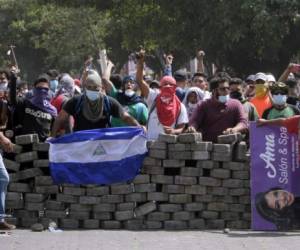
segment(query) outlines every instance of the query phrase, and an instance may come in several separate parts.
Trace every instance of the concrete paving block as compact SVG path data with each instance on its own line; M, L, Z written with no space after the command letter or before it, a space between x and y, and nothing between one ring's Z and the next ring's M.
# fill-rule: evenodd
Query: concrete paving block
M215 211L202 211L201 216L201 218L208 219L217 219L219 217L219 213Z
M47 198L44 194L30 193L26 193L25 196L25 201L30 203L33 202L35 203L42 202Z
M244 182L242 180L234 179L226 179L228 180L223 180L222 186L230 188L243 188L244 186Z
M189 229L205 229L205 221L202 219L193 219L188 221L188 225Z
M38 212L36 211L31 211L19 209L18 210L14 210L13 212L13 216L19 218L37 218L38 216Z
M250 171L250 165L246 163L240 162L224 162L223 161L222 166L225 169L229 169L235 171Z
M149 147L149 149L167 150L165 149L167 149L167 144L166 142L154 141Z
M17 162L22 163L26 162L30 162L38 159L38 156L36 151L31 151L33 152L28 152L19 154L15 156L16 163Z
M235 229L240 229L238 230L245 229L249 229L250 227L250 223L246 221L241 220L238 220L234 221L228 221L226 225L227 225L228 228Z
M104 195L100 198L100 202L103 203L122 203L124 200L124 196L122 195ZM130 195L132 194L127 194Z
M91 187L86 188L86 194L89 196L100 196L109 194L109 187L107 186L99 186L97 187Z
M243 204L230 204L229 207L229 211L234 212L245 212L246 208L247 207Z
M197 202L203 202L208 203L206 202L211 202L215 201L215 197L210 194L205 194L207 195L194 195L193 198L194 196L194 201Z
M207 160L211 159L211 153L207 151L192 151L192 159L195 160Z
M238 142L242 140L243 138L242 134L240 133L233 133L235 134L222 135L218 136L217 141L218 139L218 143L225 144L230 144Z
M28 169L21 171L18 172L19 178L19 180L24 180L32 178L38 176L42 176L44 174L42 170L38 168L31 168L29 169Z
M202 161L197 161L197 165L196 166L202 169L208 169L219 168L220 166L219 162L212 161L208 160L200 160Z
M225 227L225 221L221 219L218 219L214 220L208 220L206 221L207 225L208 228L211 229L224 229Z
M212 151L213 147L213 143L211 142L194 142L196 143L192 143L191 146L191 150L194 151L210 151L208 152Z
M48 152L49 150L50 144L45 142L39 142L41 143L36 142L38 143L33 143L32 147L34 151L44 152Z
M193 194L202 195L206 194L207 190L205 186L197 185L193 185L189 186L185 186L185 193L188 194Z
M23 183L9 183L8 187L8 191L14 192L18 192L27 193L32 192L32 190L29 184Z
M221 196L228 195L229 191L229 189L224 187L208 187L210 188L207 192L207 193L217 196Z
M111 220L113 216L112 217L112 212L93 212L92 215L93 218L99 220Z
M36 223L38 223L38 218L22 218L21 217L20 222L21 227L28 228L32 227L30 226Z
M215 186L213 187L221 186L222 182L221 180L216 178L210 177L199 177L199 184L205 186L213 186L211 187Z
M150 149L148 152L150 157L152 157L158 159L166 159L167 157L167 150L154 149Z
M173 184L174 182L174 178L173 176L159 175L152 175L151 177L151 181L152 183L167 184Z
M145 184L150 182L150 175L146 174L140 174L138 175L134 178L134 179L132 183L137 184Z
M148 157L145 157L143 162L143 166L155 166L160 167L161 165L161 163L162 161L158 159L152 157L146 156Z
M161 192L150 192L148 193L147 194L147 200L150 201L168 201L168 197L169 198L167 193Z
M131 193L133 194L129 194L125 195L125 201L128 202L146 202L147 200L147 194L145 193Z
M20 180L19 175L20 177L19 173L9 173L9 181L14 182L18 182Z
M86 229L98 229L100 226L99 220L93 219L85 219L87 220L83 220L83 228Z
M164 173L164 168L161 167L151 166L146 165L148 166L143 166L143 169L142 167L141 171L143 174L156 175L163 175Z
M183 134L179 134L177 140L179 141L177 142L186 143L194 143L202 141L202 134L200 133L181 133Z
M192 167L182 167L180 170L180 175L182 176L195 177L199 177L200 175L200 168Z
M70 204L70 210L76 212L88 212L92 211L93 207L92 205L82 204Z
M169 159L188 160L192 160L192 151L169 151L168 156Z
M197 184L197 178L195 177L179 176L175 176L175 184L182 185L192 185Z
M53 210L47 210L46 209L45 214L46 217L51 219L64 218L66 217L66 213L65 211Z
M186 221L187 220L194 219L195 217L195 213L193 212L184 211L180 211L178 212L174 212L172 215L172 220Z
M169 152L176 151L185 151L186 149L186 144L181 143L177 143L175 144L168 144L168 150Z
M100 203L102 204L93 205L92 211L93 210L95 212L112 212L116 210L116 204L110 203Z
M229 195L233 196L237 196L248 195L250 193L250 189L246 188L233 188L235 189L230 189L229 191Z
M16 154L20 154L23 150L23 147L19 145L15 144L13 144L13 151L12 152Z
M170 193L169 198L170 203L175 203L175 204L179 203L183 204L192 202L192 195L186 194L171 194Z
M181 194L185 193L185 186L183 185L163 185L162 190L163 193Z
M194 212L203 211L205 208L204 203L196 202L191 202L193 203L188 203L184 204L184 210L187 211Z
M90 212L86 211L73 211L71 210L69 214L69 218L79 220L85 220L90 218Z
M103 229L120 229L122 225L120 221L110 220L106 221L101 221L100 223L100 227Z
M49 194L57 194L58 192L58 186L56 185L52 185L50 186L35 186L35 191L36 193Z
M10 160L3 158L3 161L5 166L7 170L11 170L15 172L18 172L20 168L20 163Z
M65 208L65 204L61 202L52 200L48 200L46 201L45 202L45 206L46 210L64 210Z
M77 196L69 195L58 193L56 197L57 199L57 201L67 203L79 203L79 197Z
M44 204L43 202L37 203L29 202L25 202L25 209L29 211L43 211L44 209Z
M23 199L23 194L19 192L7 192L6 195L6 200L19 200Z
M135 216L138 217L146 215L156 210L157 209L157 205L155 201L150 201L152 202L148 202L135 208L134 211Z
M114 218L119 221L129 220L134 218L134 214L133 210L128 210L130 211L118 211L114 212Z
M220 202L219 203L217 202L211 202L213 203L209 203L207 206L207 210L212 211L227 211L229 208L228 204Z
M99 204L101 200L100 201L100 197L90 196L79 196L79 203L82 204L88 204L92 205L95 204Z
M164 221L164 229L169 230L183 230L188 228L188 225L186 221L174 221L170 220L168 221Z
M251 204L251 199L249 195L242 195L244 196L240 196L239 199L239 203L244 204Z
M53 181L51 176L36 176L35 179L35 185L38 186L48 186L53 185Z
M123 223L124 224L124 228L128 230L141 230L145 229L145 224L144 226L143 220L137 219L133 219L135 220L128 220Z
M236 161L242 161L240 162L248 161L248 148L246 142L241 142L236 145L234 154Z
M215 152L213 152L212 155L212 159L213 161L228 162L232 161L232 155L227 153Z
M152 192L156 192L157 187L156 183L150 183L146 184L138 184L134 185L134 191L138 193L143 193L143 192L147 193Z
M238 212L223 211L225 212L221 212L221 218L227 221L228 220L238 220L240 217Z
M249 180L250 176L250 175L249 171L232 171L232 178L236 179Z
M130 184L124 184L122 185L113 185L109 188L111 188L111 194L127 194L132 193L134 192L134 188L135 188L133 184L132 185Z
M41 159L37 160L34 160L33 162L33 166L37 168L49 168L49 160L45 159Z
M231 173L230 170L226 169L212 169L210 174L211 176L212 177L222 179L227 179L231 177Z
M228 155L231 154L232 154L232 146L228 144L221 144L215 143L217 144L213 144L213 152L219 153L223 153Z
M151 212L153 213L149 213L147 216L147 220L152 221L163 221L170 220L171 216L171 214L170 213L162 212Z
M161 212L175 212L182 211L183 209L183 208L182 204L173 204L168 203L164 204L159 204L158 210Z
M78 229L79 227L79 221L75 219L61 219L60 222L60 227L64 229Z
M172 168L186 167L185 166L185 161L183 160L167 159L165 160L163 160L163 167ZM176 144L170 144L173 145L178 145Z
M15 143L19 145L25 145L39 142L39 139L37 134L27 134L25 135L20 135L15 137Z
M6 210L7 209L23 209L24 207L24 201L22 200L7 200L5 203Z
M162 229L163 225L163 223L159 221L145 221L144 224L145 228L151 230L158 229Z
M159 142L174 143L178 142L177 141L177 135L163 134L159 134L158 139Z

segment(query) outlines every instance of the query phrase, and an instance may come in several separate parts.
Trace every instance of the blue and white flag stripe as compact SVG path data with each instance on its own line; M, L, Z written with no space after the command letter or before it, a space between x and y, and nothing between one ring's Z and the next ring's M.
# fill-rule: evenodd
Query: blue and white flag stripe
M147 152L146 144L147 140L142 129L134 127L121 127L123 128L101 129L85 131L81 131L55 139L50 140L49 159L52 178L56 184L62 183L85 184L108 184L131 180L139 173L144 158Z

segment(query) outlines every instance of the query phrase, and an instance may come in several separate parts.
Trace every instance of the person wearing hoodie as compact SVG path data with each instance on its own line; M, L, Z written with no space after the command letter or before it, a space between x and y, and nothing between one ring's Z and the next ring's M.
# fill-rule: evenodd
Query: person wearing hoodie
M186 107L189 119L190 119L199 102L202 102L200 101L204 100L204 94L202 90L201 92L201 89L197 87L190 87L192 88L188 88L185 96L182 102L185 106Z
M271 107L265 110L262 116L263 119L269 120L281 118L287 118L291 117L295 115L299 115L300 113L294 106L287 104L288 87L285 83L277 82L270 88L271 92L273 103Z

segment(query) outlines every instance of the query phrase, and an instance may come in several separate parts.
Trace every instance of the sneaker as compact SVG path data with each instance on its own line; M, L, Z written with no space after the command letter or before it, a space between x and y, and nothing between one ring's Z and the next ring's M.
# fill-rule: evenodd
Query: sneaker
M0 230L12 230L16 228L16 226L8 223L4 221L5 222L0 222Z

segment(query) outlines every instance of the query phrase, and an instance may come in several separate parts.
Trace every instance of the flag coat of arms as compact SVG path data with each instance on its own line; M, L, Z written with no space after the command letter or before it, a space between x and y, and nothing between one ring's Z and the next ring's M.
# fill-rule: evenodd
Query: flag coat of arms
M147 153L147 149L146 145L147 139L142 129L137 127L123 127L119 128L112 128L80 131L57 138L49 140L50 145L49 154L49 165L53 181L57 184L67 183L76 184L109 184L128 181L133 179L139 172L142 166L143 160Z

